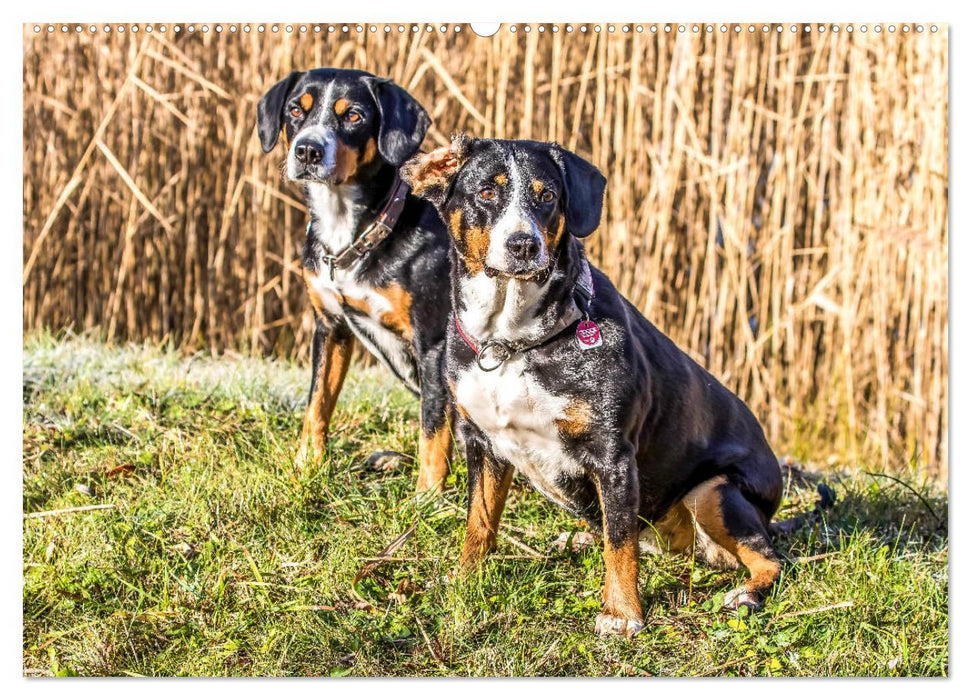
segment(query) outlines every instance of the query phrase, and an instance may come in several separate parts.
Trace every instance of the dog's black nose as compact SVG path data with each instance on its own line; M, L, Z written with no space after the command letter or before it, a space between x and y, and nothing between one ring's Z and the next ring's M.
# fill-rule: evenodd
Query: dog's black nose
M518 232L509 236L506 242L506 246L509 253L513 258L523 261L531 261L536 257L540 249L540 241L534 234L526 232Z
M295 146L294 153L297 160L301 163L308 165L314 165L323 161L324 149L324 145L308 140L303 140Z

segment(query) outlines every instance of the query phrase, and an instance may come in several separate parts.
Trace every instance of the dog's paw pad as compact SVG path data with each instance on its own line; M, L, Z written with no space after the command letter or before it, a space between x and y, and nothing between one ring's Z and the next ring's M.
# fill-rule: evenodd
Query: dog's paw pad
M644 627L643 621L639 619L632 619L601 612L596 618L595 631L599 636L623 636L631 638L638 634Z
M369 456L364 462L369 466L381 470L391 470L397 468L403 463L411 459L410 455L395 451L376 451Z
M590 547L596 544L597 539L592 533L586 532L563 532L554 541L552 547L559 552L564 552L568 550L573 552L577 552Z
M754 594L744 587L740 587L732 590L725 594L723 606L729 610L737 610L741 607L746 607L751 611L757 611L762 607L762 603L758 595Z

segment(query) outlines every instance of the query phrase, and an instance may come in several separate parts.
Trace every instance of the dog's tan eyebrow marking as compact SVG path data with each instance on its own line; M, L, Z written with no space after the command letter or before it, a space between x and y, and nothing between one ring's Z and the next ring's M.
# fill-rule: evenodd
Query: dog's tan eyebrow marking
M313 107L314 101L313 96L309 93L304 93L299 100L301 106L305 111L309 111Z
M336 115L340 116L344 114L350 106L350 102L345 98L340 98L334 102L334 111Z
M494 176L494 181L499 185L506 185L508 181L508 175L501 173Z
M536 193L540 193L545 189L545 185L542 181L538 180L533 180L531 184L532 190Z

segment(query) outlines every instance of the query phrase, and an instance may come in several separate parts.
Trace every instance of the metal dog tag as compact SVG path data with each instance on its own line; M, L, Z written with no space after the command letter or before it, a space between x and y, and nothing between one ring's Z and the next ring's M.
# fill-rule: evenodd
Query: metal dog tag
M602 335L600 330L596 323L588 319L580 322L577 327L576 332L576 338L578 347L583 350L593 349L602 345Z

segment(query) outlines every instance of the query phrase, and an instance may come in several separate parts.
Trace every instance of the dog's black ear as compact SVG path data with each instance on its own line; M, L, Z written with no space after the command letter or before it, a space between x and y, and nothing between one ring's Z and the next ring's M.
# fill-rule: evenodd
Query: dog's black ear
M274 148L278 140L281 129L283 114L283 108L294 84L302 73L298 71L293 71L285 78L276 84L260 99L257 109L257 125L263 151L267 153Z
M429 116L423 107L405 90L390 80L385 79L371 78L367 82L379 111L381 120L378 138L378 150L384 160L397 167L401 166L405 161L417 152L431 123Z
M452 137L450 145L438 148L428 153L419 153L409 160L400 168L399 175L411 188L413 194L432 202L439 210L447 199L455 177L468 158L469 150L474 141L464 134L457 134Z
M552 150L552 157L559 167L564 181L565 191L565 218L567 230L578 239L591 235L597 228L601 219L606 179L596 167L573 152L554 146Z

